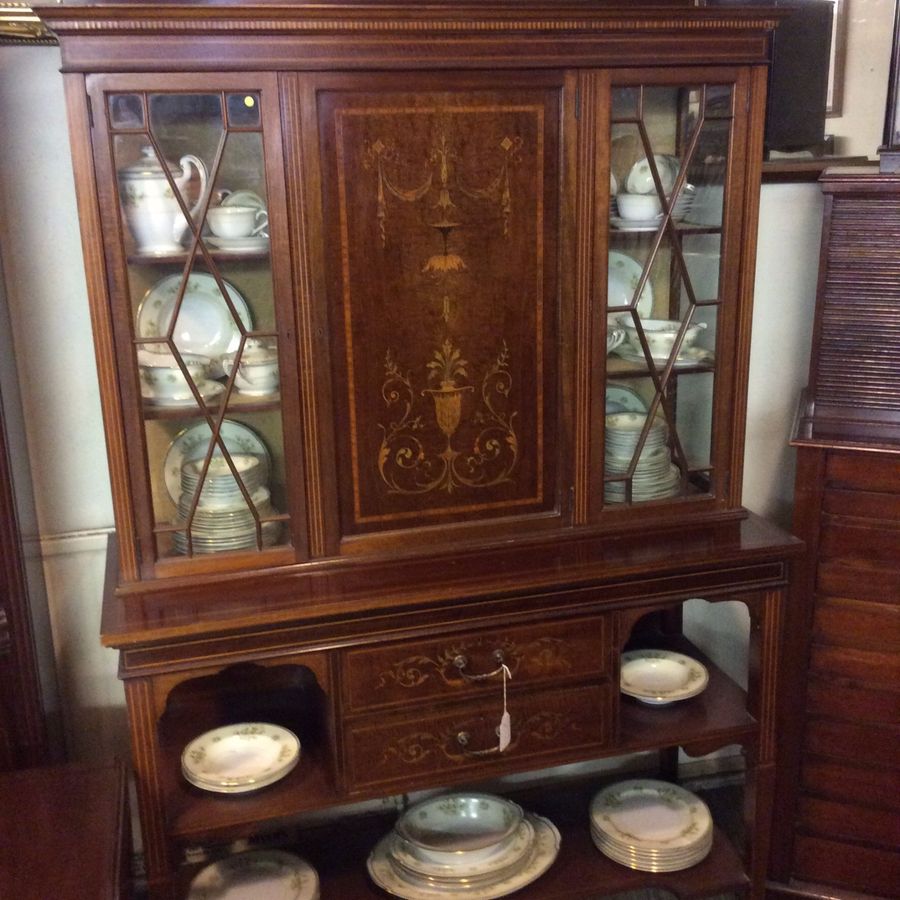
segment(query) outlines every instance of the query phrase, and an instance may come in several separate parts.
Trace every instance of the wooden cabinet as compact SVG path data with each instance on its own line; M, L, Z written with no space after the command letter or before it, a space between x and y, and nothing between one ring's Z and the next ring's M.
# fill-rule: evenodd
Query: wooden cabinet
M740 853L720 834L714 860L666 883L585 859L562 867L554 897L619 885L674 883L680 892L761 889L771 791L779 628L794 541L744 512L740 496L755 224L769 35L775 23L767 11L724 12L669 2L638 10L578 0L565 5L529 3L179 5L82 5L40 10L60 37L117 521L102 639L122 654L151 890L172 892L185 848L197 842L256 836L305 812L376 796L641 751L707 751L740 743L748 756L746 845ZM678 645L681 606L691 597L744 603L754 624L748 692L715 669L707 692L678 708L648 710L618 696L619 656L625 646ZM275 722L300 734L304 761L285 781L240 799L204 795L180 778L184 743L207 727L252 718ZM361 859L335 864L318 861L337 897L369 896ZM514 725L509 748L495 741L504 690Z
M822 177L826 209L809 386L800 403L793 443L798 452L794 530L809 546L796 581L797 603L791 604L786 637L787 655L778 800L785 813L776 823L770 874L772 896L895 896L900 879L900 833L897 829L900 703L897 691L900 609L895 601L900 583L896 563L900 549L900 453L896 400L896 323L900 321L900 296L896 279L897 223L900 212L900 177L834 169Z

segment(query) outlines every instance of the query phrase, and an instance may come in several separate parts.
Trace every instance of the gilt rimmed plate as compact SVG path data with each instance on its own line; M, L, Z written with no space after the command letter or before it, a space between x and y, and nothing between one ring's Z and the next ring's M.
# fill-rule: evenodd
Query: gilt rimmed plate
M484 887L470 886L463 882L456 889L445 884L434 888L426 882L413 881L401 875L392 864L389 850L392 837L392 833L385 836L376 846L367 860L367 867L371 878L377 885L389 893L406 900L440 900L451 894L457 895L462 894L470 900L496 900L523 888L534 881L547 871L558 856L561 842L559 831L548 819L532 814L527 814L535 833L533 851L523 867L505 879Z
M241 330L233 317L214 277L208 273L194 272L189 275L173 334L174 343L180 351L204 356L210 359L210 373L214 378L224 375L220 360L225 354L236 352L240 345ZM173 274L162 279L147 291L138 308L136 322L138 336L142 338L164 336L169 327L183 278L181 274ZM252 321L247 303L235 287L225 280L224 285L235 311L246 330L252 330Z
M698 796L675 784L652 779L634 779L613 784L597 793L591 802L590 815L592 832L620 847L632 851L663 851L664 856L669 853L677 856L680 851L707 843L713 824L709 808Z
M647 404L639 394L633 389L624 385L608 383L605 391L606 405L605 411L607 415L620 412L632 412L646 414L648 408Z
M182 771L194 785L213 791L223 788L262 786L260 782L270 784L288 774L300 760L300 741L294 733L278 725L254 722L240 723L211 730L192 740L182 752Z
M246 852L215 862L201 870L191 883L187 900L317 900L320 891L318 875L309 863L293 854L277 850L260 850Z
M619 251L610 251L608 255L608 306L618 308L628 307L631 303L643 271L643 266L632 257ZM637 303L637 314L642 318L652 317L653 301L653 293L649 277Z
M204 458L208 449L212 432L207 422L201 422L184 430L177 435L167 450L163 464L164 479L168 493L173 502L177 504L181 493L181 473L183 464L190 461ZM271 459L269 451L261 437L246 425L229 419L223 419L220 429L220 439L230 454L247 454L259 457L261 469L260 484L267 485L271 471ZM217 442L212 456L222 456L221 446Z
M620 672L620 690L625 694L654 705L663 705L696 696L708 686L709 676L707 668L697 660L683 654L663 649L629 650L622 654Z

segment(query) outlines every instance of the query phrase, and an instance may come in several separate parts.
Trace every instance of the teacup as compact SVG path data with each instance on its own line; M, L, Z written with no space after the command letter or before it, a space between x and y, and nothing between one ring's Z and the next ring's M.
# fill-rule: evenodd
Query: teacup
M138 358L141 380L144 387L144 393L152 399L165 400L189 400L193 395L182 370L172 353L141 350L138 354ZM201 386L207 379L210 362L208 358L195 354L181 353L181 358L193 385Z
M278 357L276 348L256 339L251 339L246 342L234 375L234 383L239 393L251 396L266 396L278 391L279 381ZM226 375L231 376L238 354L228 354L221 360Z
M210 208L207 212L207 221L214 235L218 237L234 239L258 235L268 227L268 216L266 210L247 206L218 206Z
M662 208L660 197L656 194L622 192L617 195L617 205L620 217L624 219L646 221L655 219L661 214Z

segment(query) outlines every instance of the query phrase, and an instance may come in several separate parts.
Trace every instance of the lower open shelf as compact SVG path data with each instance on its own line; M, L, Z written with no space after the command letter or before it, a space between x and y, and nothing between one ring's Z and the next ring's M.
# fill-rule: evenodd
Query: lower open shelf
M739 893L748 890L749 882L738 850L720 826L716 825L712 849L702 862L680 872L657 874L633 871L603 856L591 841L588 813L590 799L601 784L586 785L580 782L576 787L542 787L511 795L528 810L547 817L561 832L561 847L558 857L548 871L513 896L522 900L568 900L572 898L595 898L640 889L665 890L681 898L695 898L725 893ZM373 847L393 827L396 817L393 813L350 817L328 826L305 829L295 843L282 846L307 860L319 873L322 897L345 900L383 900L391 895L374 884L367 874L366 860ZM182 870L180 897L186 897L191 880L203 866L193 865Z

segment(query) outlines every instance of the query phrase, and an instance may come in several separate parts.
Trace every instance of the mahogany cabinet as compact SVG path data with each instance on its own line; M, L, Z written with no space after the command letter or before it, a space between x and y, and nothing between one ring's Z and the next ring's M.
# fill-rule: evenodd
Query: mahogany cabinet
M900 452L897 392L900 311L900 177L869 171L830 170L820 179L826 202L809 386L800 403L793 442L798 454L794 530L808 545L795 582L796 596L787 618L778 802L783 814L776 819L770 875L771 896L896 896L900 882L900 840L898 792L900 785L900 694L897 689L900 630L898 558L900 552Z
M570 897L618 886L669 885L682 894L762 890L772 792L780 628L795 541L746 513L740 502L757 202L768 52L774 19L769 11L704 10L669 1L646 9L591 2L329 3L318 4L76 4L39 10L61 44L117 526L102 628L104 643L121 650L149 880L154 896L175 891L185 850L200 842L258 836L307 812L346 802L643 751L704 753L739 743L747 755L744 844L719 835L710 861L670 879L623 871L587 848L573 824L574 855L530 895ZM625 646L687 646L679 634L682 603L691 598L744 603L753 623L747 692L715 668L709 690L679 708L648 710L619 698L619 655ZM280 722L300 734L303 763L279 784L242 798L206 796L183 782L178 762L184 743L209 726L252 719ZM361 857L330 872L339 897L372 896ZM511 744L497 747L501 664L510 667Z

